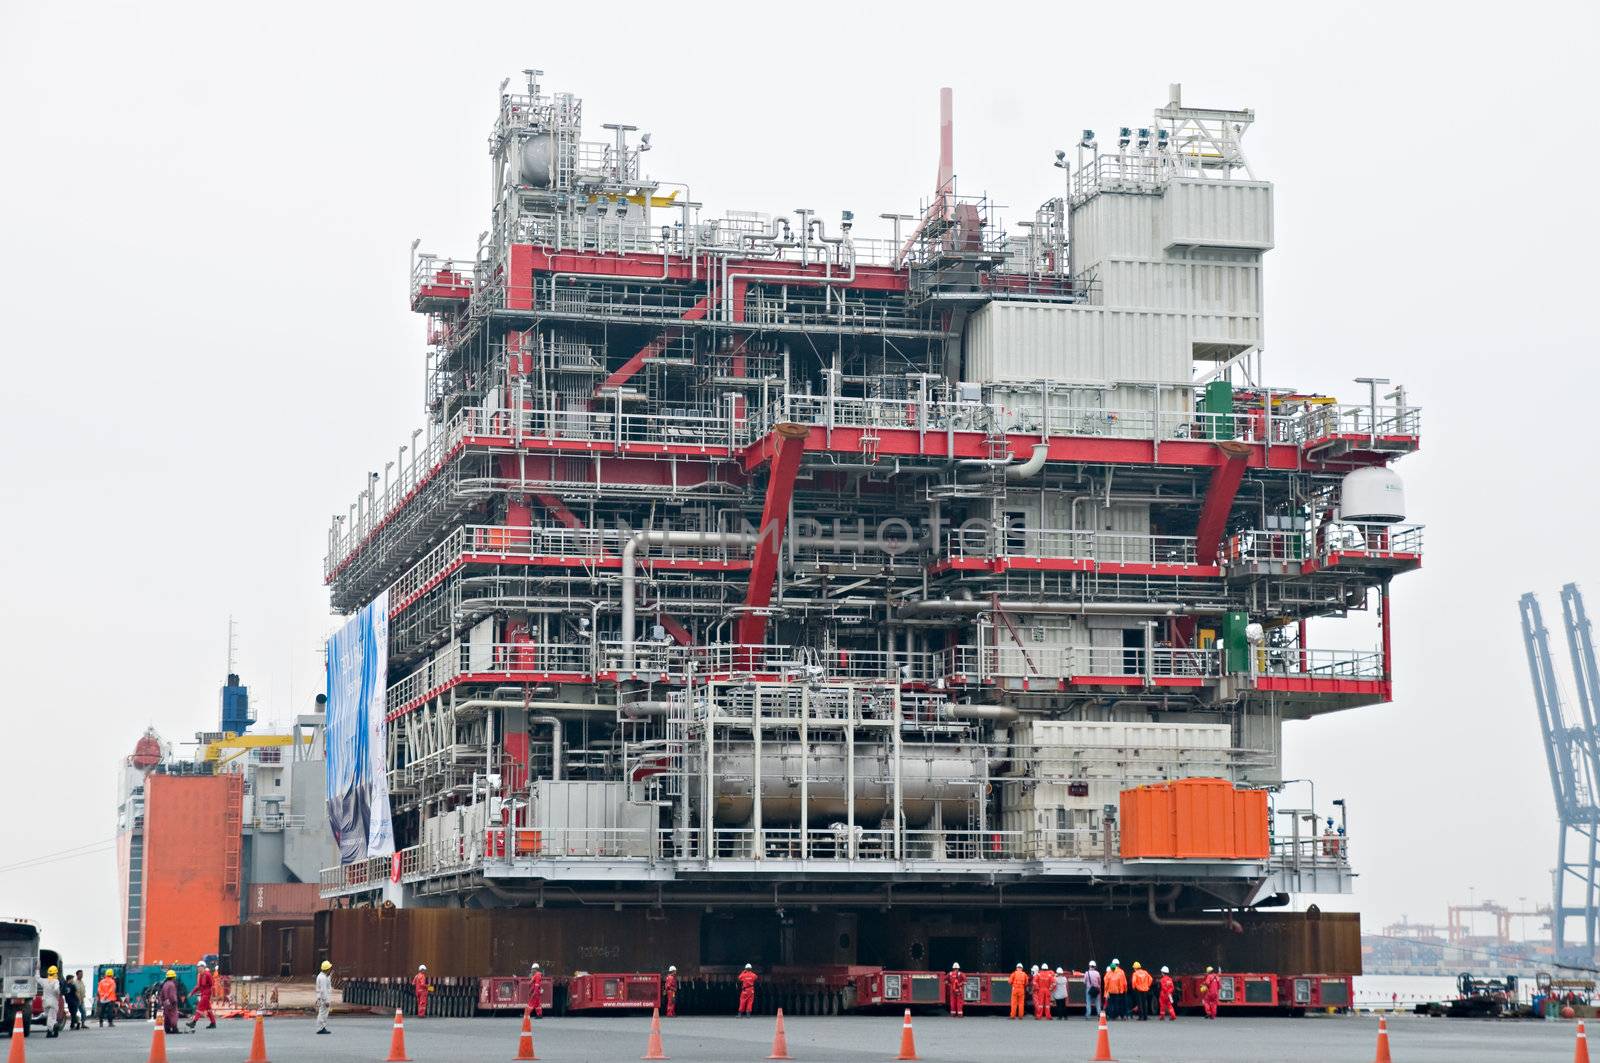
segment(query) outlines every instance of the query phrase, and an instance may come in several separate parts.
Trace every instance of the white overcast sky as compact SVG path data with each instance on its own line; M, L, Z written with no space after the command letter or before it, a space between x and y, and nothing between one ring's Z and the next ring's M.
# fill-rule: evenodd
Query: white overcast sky
M1600 8L1588 3L942 4L778 4L34 3L0 5L0 301L3 336L0 633L6 697L0 747L0 911L39 918L54 946L84 962L120 954L113 838L116 765L149 723L178 740L214 721L230 612L240 618L239 669L269 719L306 705L320 685L320 642L332 625L319 575L327 523L421 421L422 322L406 311L407 245L468 256L488 221L486 140L501 77L541 66L548 88L581 94L590 126L625 120L653 133L652 174L689 183L708 209L855 211L867 236L883 211L910 212L933 183L938 86L955 88L956 169L965 191L986 190L1018 217L1061 187L1050 157L1085 128L1141 124L1179 80L1189 104L1256 109L1246 147L1258 174L1277 183L1277 248L1267 256L1269 380L1357 398L1351 377L1379 374L1405 384L1424 410L1425 452L1401 462L1414 518L1428 523L1427 569L1396 582L1396 703L1289 726L1286 774L1316 777L1319 799L1346 796L1368 927L1401 917L1439 922L1451 900L1547 898L1556 834L1517 621L1517 595L1537 588L1554 618L1560 582L1584 580L1600 607L1595 548L1596 214L1592 68ZM77 845L88 855L17 868Z

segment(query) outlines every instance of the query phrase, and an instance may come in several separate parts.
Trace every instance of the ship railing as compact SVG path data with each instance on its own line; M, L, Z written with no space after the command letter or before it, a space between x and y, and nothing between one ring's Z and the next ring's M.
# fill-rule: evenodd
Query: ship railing
M945 534L945 556L953 558L1029 557L1090 560L1110 564L1147 563L1174 564L1193 564L1197 563L1196 538L1192 536L1142 535L1083 530L1010 527L998 530L991 528L957 528Z
M1215 648L1154 647L1148 651L1141 647L1128 648L1038 645L1025 641L1020 645L1013 642L996 646L959 645L942 651L944 678L979 683L990 679L1037 678L1065 679L1092 678L1130 679L1206 678L1220 675L1220 656Z

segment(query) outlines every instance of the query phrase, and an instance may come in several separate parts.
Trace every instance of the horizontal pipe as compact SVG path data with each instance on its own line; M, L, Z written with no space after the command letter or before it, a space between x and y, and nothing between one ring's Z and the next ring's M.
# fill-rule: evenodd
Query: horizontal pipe
M1217 915L1196 917L1162 916L1157 912L1156 889L1155 884L1150 884L1147 891L1147 909L1149 917L1153 924L1162 927L1194 926L1215 927L1219 926L1236 934L1243 934L1243 926L1227 911ZM1168 893L1164 903L1175 901L1182 888L1175 885Z
M901 618L934 615L974 615L993 610L997 606L1002 612L1024 614L1137 615L1164 616L1168 615L1222 613L1222 608L1182 602L1120 603L1054 600L1036 601L1001 601L996 603L979 599L967 600L945 598L902 603L896 612Z

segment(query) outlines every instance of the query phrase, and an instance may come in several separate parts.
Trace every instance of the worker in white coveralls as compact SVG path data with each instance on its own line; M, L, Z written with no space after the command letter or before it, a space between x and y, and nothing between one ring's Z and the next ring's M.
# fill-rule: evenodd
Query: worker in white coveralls
M331 965L330 961L322 961L315 983L315 993L317 1034L330 1034L328 1027L329 1012L332 1000Z

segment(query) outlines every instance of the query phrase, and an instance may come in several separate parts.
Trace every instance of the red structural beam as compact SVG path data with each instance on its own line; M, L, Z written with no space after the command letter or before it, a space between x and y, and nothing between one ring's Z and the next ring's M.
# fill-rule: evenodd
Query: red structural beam
M798 468L809 430L804 426L784 422L775 427L779 442L772 460L757 544L753 552L751 574L745 603L746 609L736 624L736 641L742 645L760 645L765 635L767 619L761 613L769 604Z
M1225 457L1223 463L1212 472L1197 525L1196 538L1196 554L1198 562L1203 565L1211 565L1216 563L1226 521L1246 469L1246 464L1253 448L1243 443L1229 441L1215 444Z
M654 255L567 251L555 252L540 246L517 244L511 246L507 263L505 306L509 309L533 309L538 303L535 273L558 273L607 279L685 283L709 280L710 270L703 261L697 265L687 257ZM908 290L908 272L883 266L857 265L854 278L844 283L836 268L820 263L805 263L759 259L733 259L728 263L730 271L791 278L798 282L829 283L857 290L900 292Z
M670 340L682 335L683 329L667 328L604 380L596 389L597 395L620 386L635 375L650 359L662 353ZM713 296L709 293L701 297L690 310L681 315L684 321L695 321L704 318L709 310L709 301Z

